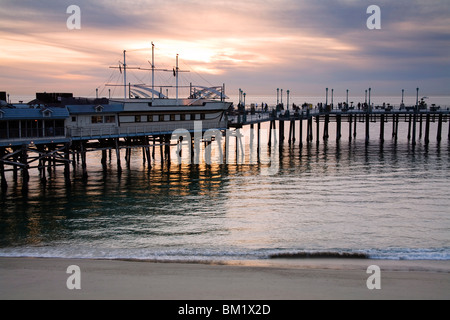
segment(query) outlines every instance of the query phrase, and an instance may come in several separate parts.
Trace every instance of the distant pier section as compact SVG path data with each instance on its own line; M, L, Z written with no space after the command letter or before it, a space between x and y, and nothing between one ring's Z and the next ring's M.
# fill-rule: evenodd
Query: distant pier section
M364 126L366 143L370 142L370 128L375 125L379 125L379 141L385 142L385 129L387 125L392 125L392 139L397 140L399 136L399 122L408 123L408 138L414 146L421 138L427 146L430 141L430 128L433 123L437 123L437 134L436 138L439 143L443 138L444 123L450 123L450 107L433 106L429 107L424 104L419 104L415 106L401 106L384 105L371 107L362 103L359 107L349 107L344 103L336 107L321 104L314 106L310 104L305 104L299 107L294 106L286 110L282 104L269 108L241 108L228 114L228 126L232 128L240 128L250 125L253 129L256 124L259 130L262 123L270 122L270 131L278 130L281 142L285 140L286 126L289 126L288 142L294 142L298 139L300 146L304 142L310 143L315 140L318 144L322 139L327 140L333 137L328 125L333 121L336 125L335 137L338 142L345 133L342 125L347 122L348 137L350 141L356 137L358 126ZM303 136L303 126L306 126L306 137ZM448 131L448 139L450 139L450 125ZM298 123L299 128L297 133L296 127Z

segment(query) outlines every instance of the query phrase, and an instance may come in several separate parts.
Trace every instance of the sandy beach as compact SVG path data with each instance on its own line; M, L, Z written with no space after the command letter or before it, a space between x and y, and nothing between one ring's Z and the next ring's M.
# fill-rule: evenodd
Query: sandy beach
M450 299L450 263L446 261L397 261L334 259L312 259L247 262L220 264L180 263L162 263L134 261L71 259L20 258L0 258L0 299L137 299L160 300L275 300L324 299ZM381 289L368 290L366 282L371 275L366 272L369 265L378 265L380 269ZM71 264L80 267L80 289L68 290L67 281L72 274L65 272Z

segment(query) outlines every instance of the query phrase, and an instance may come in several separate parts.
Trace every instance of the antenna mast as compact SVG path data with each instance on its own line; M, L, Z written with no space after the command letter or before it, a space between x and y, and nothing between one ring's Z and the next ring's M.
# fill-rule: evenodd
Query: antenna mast
M127 95L126 90L127 92L126 74L126 50L123 51L124 56L124 60L123 64L124 70L124 99L127 99Z
M153 42L151 43L152 45L152 102L154 98L154 74L155 70L154 57L154 47L155 47Z
M176 78L176 103L177 107L179 105L178 96L178 69L179 71L178 63L178 59L179 55L177 53L176 58L176 72L175 70Z

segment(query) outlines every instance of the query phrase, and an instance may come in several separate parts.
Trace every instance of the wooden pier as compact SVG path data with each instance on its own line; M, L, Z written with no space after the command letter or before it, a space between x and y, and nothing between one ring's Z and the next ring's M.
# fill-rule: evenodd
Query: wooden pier
M408 133L407 138L413 146L423 139L425 145L430 144L430 128L432 124L437 123L437 142L442 141L444 123L449 123L448 137L450 141L450 113L449 109L441 110L417 110L413 108L405 108L401 110L389 110L379 109L366 111L362 110L340 110L323 111L316 109L308 109L292 113L286 112L256 112L252 113L248 111L241 114L230 116L229 128L242 128L250 124L253 129L256 123L259 132L262 123L269 122L269 145L272 145L272 132L278 128L278 134L280 141L286 141L286 127L289 126L288 143L296 143L297 124L298 122L298 135L299 145L302 146L306 138L306 143L311 143L315 140L318 144L322 139L326 141L330 139L329 123L335 123L336 128L335 137L336 141L340 141L344 133L343 128L343 123L348 123L348 139L351 141L356 138L358 126L364 126L365 141L368 145L371 140L371 126L379 125L379 140L382 144L386 140L385 131L386 125L392 125L392 139L397 141L399 137L399 122L408 123ZM303 128L306 124L306 137L303 136ZM320 132L321 125L323 133L321 138Z
M29 127L36 131L33 137L23 137L28 133L22 129L22 136L20 135L5 139L5 131L0 142L0 171L2 192L7 190L8 184L5 173L10 171L15 181L21 172L23 190L27 191L31 169L37 169L42 183L47 183L47 177L52 176L52 169L57 166L64 166L64 175L68 188L71 184L71 167L75 170L77 164L81 162L82 178L88 179L87 152L102 152L101 161L103 171L107 172L107 157L111 158L114 153L118 174L122 172L122 159L129 168L131 164L131 149L142 149L142 161L149 169L159 153L162 165L170 165L171 146L177 146L181 141L172 141L172 133L176 128L177 123L168 123L153 130L138 127L122 131L118 128L107 127L95 132L91 129L84 132L73 133L67 126L62 127L58 119L51 119L57 114L55 110L48 109L48 114L43 113L42 125L35 118L36 124L30 122ZM386 126L392 126L392 138L395 142L399 137L399 122L408 123L407 138L413 146L422 139L426 146L431 142L430 129L433 124L437 125L436 142L441 142L443 138L444 124L448 125L448 139L450 139L450 111L437 109L421 110L414 108L395 109L353 110L334 109L329 110L304 108L291 112L276 111L258 112L242 111L238 113L227 113L228 127L217 129L228 137L225 144L225 159L228 159L228 139L232 136L236 137L236 148L238 148L238 134L229 135L227 131L239 129L249 125L253 130L256 126L259 147L261 127L262 123L268 123L270 127L268 141L269 147L274 143L273 131L278 130L278 139L281 147L286 139L290 144L298 143L301 148L305 142L309 145L315 141L318 145L321 140L329 140L334 136L337 142L347 133L349 141L356 138L358 126L364 127L366 145L376 138L382 143L386 140ZM194 158L194 125L187 130L191 135L191 158ZM370 136L372 126L379 126L379 136L375 138ZM330 132L330 123L335 123L336 132ZM198 133L202 138L206 129ZM68 113L66 121L72 121ZM10 135L15 131L8 127ZM285 137L286 127L290 133ZM303 134L306 125L306 136ZM210 140L203 143L212 143Z

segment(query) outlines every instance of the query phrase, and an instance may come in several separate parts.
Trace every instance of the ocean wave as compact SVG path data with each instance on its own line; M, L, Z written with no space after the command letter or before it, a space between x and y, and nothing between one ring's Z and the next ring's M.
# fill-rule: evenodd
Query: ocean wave
M364 253L344 252L322 252L294 252L280 253L269 255L269 259L274 259L287 258L291 259L296 258L296 259L303 258L336 258L359 259L370 259L369 255Z
M0 257L28 257L51 258L106 259L137 260L155 261L214 262L236 260L261 260L284 259L311 259L320 258L353 259L398 260L450 260L450 248L425 248L421 249L413 248L360 249L341 249L311 250L280 248L243 249L231 248L226 249L202 248L191 249L187 248L165 249L141 248L142 249L115 248L65 247L49 247L26 247L0 248Z

